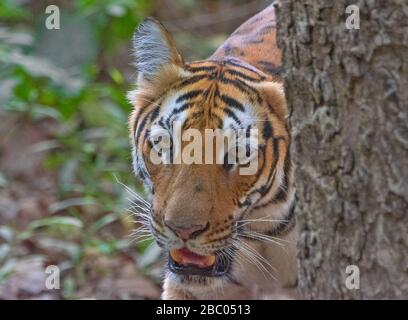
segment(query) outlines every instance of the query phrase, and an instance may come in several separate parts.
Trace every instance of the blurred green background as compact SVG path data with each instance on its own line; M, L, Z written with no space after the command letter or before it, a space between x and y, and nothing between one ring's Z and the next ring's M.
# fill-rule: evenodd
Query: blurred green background
M129 235L137 226L127 209L129 195L118 180L143 195L143 189L138 180L133 176L127 130L127 118L131 108L125 97L128 90L134 88L135 71L131 59L131 37L139 22L151 14L161 20L174 35L179 48L186 60L205 59L233 30L249 17L268 5L269 1L208 0L204 1L184 0L172 1L134 0L88 0L32 1L2 0L0 4L0 299L69 299L86 298L109 299L154 299L159 297L162 276L159 250L152 242L134 243ZM44 285L46 277L44 270L47 265L57 265L61 271L60 290L47 290ZM47 30L45 26L47 5L57 5L60 10L60 30Z

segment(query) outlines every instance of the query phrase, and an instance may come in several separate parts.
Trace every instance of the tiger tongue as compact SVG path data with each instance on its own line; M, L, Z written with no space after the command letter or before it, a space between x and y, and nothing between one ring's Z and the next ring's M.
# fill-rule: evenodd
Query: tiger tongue
M170 251L170 254L173 260L177 262L179 264L184 264L182 265L190 264L195 265L201 268L205 268L210 267L215 264L215 256L211 255L212 256L205 256L199 255L185 248L181 249L175 250Z

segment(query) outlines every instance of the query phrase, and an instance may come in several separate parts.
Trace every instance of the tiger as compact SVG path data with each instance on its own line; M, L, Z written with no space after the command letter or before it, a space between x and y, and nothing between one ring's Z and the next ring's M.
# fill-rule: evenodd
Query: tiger
M150 197L150 201L143 200L142 224L164 252L165 260L162 300L216 299L266 299L275 297L292 298L297 296L297 249L298 229L295 213L295 199L294 170L290 155L291 138L288 108L285 100L282 63L282 54L276 43L276 28L274 8L272 4L245 22L206 60L186 62L177 49L173 37L162 24L153 18L148 18L138 25L133 37L134 64L137 70L135 89L129 91L128 98L133 107L129 120L132 161L134 172L142 181ZM240 169L248 164L213 163L153 162L151 155L158 141L157 134L165 132L170 144L175 143L173 124L177 120L182 133L191 128L201 133L207 130L241 130L256 129L258 133L256 151L257 168L252 174L240 174ZM166 154L167 159L175 156L170 149ZM180 149L188 147L182 140Z

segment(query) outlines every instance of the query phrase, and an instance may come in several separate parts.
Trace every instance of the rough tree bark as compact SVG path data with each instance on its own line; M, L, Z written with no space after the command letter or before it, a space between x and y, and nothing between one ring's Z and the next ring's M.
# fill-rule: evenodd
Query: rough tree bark
M283 62L288 103L292 113L291 121L294 137L292 146L293 158L297 167L298 215L302 229L299 244L299 285L304 298L342 299L365 298L408 298L408 37L408 0L363 0L359 1L333 0L282 0L277 3L279 45L283 52ZM346 7L351 4L359 5L360 11L360 30L346 30ZM345 283L347 265L357 265L360 270L360 290L348 290Z

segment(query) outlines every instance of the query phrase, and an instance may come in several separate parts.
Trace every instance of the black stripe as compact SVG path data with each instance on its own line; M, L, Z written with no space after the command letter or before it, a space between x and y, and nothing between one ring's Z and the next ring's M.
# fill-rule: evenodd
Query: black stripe
M153 188L151 185L150 181L150 177L148 173L145 169L138 166L137 166L136 170L139 177L148 189L150 189L150 190L153 195L154 191Z
M197 82L204 79L208 78L208 76L206 75L198 75L191 77L181 81L173 88L176 89L180 89L186 86Z
M159 105L154 108L154 109L147 113L143 119L137 127L135 140L136 144L137 144L141 134L147 122L147 121L151 119L153 114L156 118L157 117L160 107L160 105Z
M265 203L254 207L254 209L257 209L265 207L271 204L275 204L285 202L287 199L289 184L289 176L291 168L291 163L289 149L289 145L288 147L284 164L284 173L283 180L278 190L274 196L269 200Z
M155 104L160 108L162 102L162 98L155 102L152 101L152 104L142 109L144 110L140 112L138 114L135 118L133 124L133 135L135 135L136 127L140 118L141 118L144 113L143 111L144 111L150 106L153 104Z
M260 66L261 69L266 73L271 74L271 75L280 77L282 74L284 70L283 67L279 66L276 65L268 61L265 61L261 60L257 62Z
M245 134L246 139L250 138L250 134L251 126L250 124L249 126L247 126Z
M241 83L243 82L240 82L236 79L225 78L221 78L220 81L222 83L227 85L231 85L237 88L238 90L247 94L250 95L248 88L247 87L249 86L244 87ZM255 89L251 88L249 89L253 89L253 90Z
M225 78L225 77L218 80L222 83L236 87L239 91L246 93L247 95L251 96L251 93L255 95L258 103L261 104L262 100L260 95L258 91L250 86L246 83L239 79L237 79Z
M239 208L248 207L252 204L251 200L248 198L243 202L239 202L238 200L238 206Z
M262 186L254 190L248 194L246 200L238 207L242 207L246 205L250 205L253 203L248 199L256 193L260 193L262 197L268 192L274 183L276 175L276 170L273 170L276 166L279 156L279 152L278 145L277 141L273 140L272 143L273 143L274 153L277 157L274 160L270 169L268 177L266 183ZM254 183L252 183L249 189L250 190L258 181L263 172L264 169L267 169L265 156L266 154L266 146L262 146L261 150L263 154L264 158L263 164L260 170L258 170L256 178ZM258 202L263 198L261 198L256 201ZM240 219L242 219L245 213L244 213Z
M227 64L241 68L254 73L259 77L261 78L265 78L262 75L253 68L248 67L240 64L231 59L230 59L226 61L227 63Z
M251 192L248 196L252 196L254 194L258 192L263 196L264 195L262 191L267 188L271 180L272 180L272 185L275 178L276 173L275 169L278 159L279 152L278 143L276 140L272 140L272 143L274 152L274 156L278 155L274 159L270 168L268 169L270 169L267 180L265 184L259 188L258 188ZM266 145L264 148L264 166L266 166ZM258 201L261 200L260 198Z
M241 122L234 112L232 110L228 108L224 108L223 111L226 114L231 118L232 118L240 127L242 123Z
M161 117L158 122L158 123L161 127L166 128L166 126L164 122L164 118L162 117Z
M187 70L192 72L209 71L214 71L216 68L216 66L198 66L194 67L190 66L187 66Z
M265 169L266 161L263 161L262 167L259 169L258 169L254 182L249 185L248 190L252 189L258 182L260 177ZM238 201L238 207L241 208L245 206L248 206L252 204L252 201L250 201L249 196L255 193L253 192L251 192L247 197L243 203L242 203ZM264 159L265 157L265 146L262 146L260 149L263 154ZM239 220L241 220L246 212L245 210L241 216Z
M279 157L279 140L273 139L272 142L273 143L274 157L273 163L270 169L271 169L266 184L254 191L254 192L258 192L263 196L269 192L273 185L275 180L276 174L276 167Z
M203 90L193 90L183 94L177 98L176 103L179 103L184 101L187 100L191 99L198 96L199 95L203 93Z
M289 187L289 177L291 166L291 162L289 152L289 148L286 153L286 157L284 163L284 173L283 180L280 187L278 191L274 197L274 203L287 201L286 200L287 196L287 191Z
M165 126L162 125L162 127L164 127L169 130L172 128L171 119L171 117L168 117L165 121Z
M273 133L271 125L269 122L270 121L265 121L264 124L263 133L263 137L265 141L273 137Z
M265 79L264 77L260 77L259 79L251 77L243 73L233 69L228 69L224 72L231 74L249 81L255 82L259 82Z
M234 79L241 84L243 86L244 86L253 92L255 95L258 103L260 104L262 103L262 99L259 91L256 89L252 87L245 82L238 78Z
M182 105L182 106L175 109L174 110L171 115L170 118L172 118L176 115L180 113L193 106L192 104L186 103Z
M182 112L193 106L193 104L186 103L184 104L178 108L174 109L173 111L166 120L166 124L167 128L172 128L172 124L175 119L176 117L177 119L177 115Z
M158 108L155 108L151 114L151 119L150 119L152 123L156 118L157 118L160 112L160 107L156 107Z
M292 230L296 223L295 218L295 206L296 202L294 201L293 201L287 215L281 219L286 221L279 222L272 230L271 230L267 232L264 232L265 235L274 237L278 236L282 236L283 234L287 234L288 232Z
M276 175L276 170L274 170L276 166L279 157L278 140L273 139L275 140L272 140L274 151L274 155L277 155L274 160L272 165L270 168L269 177L268 175L267 181L264 185L254 190L248 194L246 200L242 203L238 203L238 207L242 208L242 207L250 205L253 203L249 200L252 195L256 193L260 193L261 194L261 198L256 201L260 201L265 194L269 192L274 183ZM241 219L244 217L245 211L240 218Z
M241 103L240 103L235 99L227 95L223 95L220 97L222 101L231 107L239 110L243 112L245 111L245 109Z

